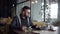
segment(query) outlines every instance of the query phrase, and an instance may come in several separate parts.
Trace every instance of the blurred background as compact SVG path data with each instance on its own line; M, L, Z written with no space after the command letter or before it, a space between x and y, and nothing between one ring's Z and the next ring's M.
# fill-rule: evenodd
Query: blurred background
M53 25L54 27L53 29L55 29L55 26L56 28L59 28L59 29L56 29L56 30L60 30L60 0L0 0L0 23L3 23L3 27L2 28L0 28L0 30L5 30L4 33L6 33L7 34L8 31L9 31L9 26L12 21L13 17L17 15L19 16L20 13L21 13L21 8L25 6L29 6L31 8L31 19L34 25L36 25L37 24L37 26L45 27L46 26L47 30L49 25L50 26ZM58 31L54 32L58 34L60 31L59 32ZM41 28L41 29L44 29L44 28ZM3 28L3 27L5 27ZM5 24L5 25L4 25ZM7 29L8 29L8 30ZM57 33L58 32L58 33Z

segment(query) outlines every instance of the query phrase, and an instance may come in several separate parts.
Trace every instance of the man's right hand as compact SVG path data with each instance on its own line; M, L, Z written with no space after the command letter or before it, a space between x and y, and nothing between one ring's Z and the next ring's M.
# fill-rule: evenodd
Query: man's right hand
M24 31L28 28L26 26L22 26L22 31Z

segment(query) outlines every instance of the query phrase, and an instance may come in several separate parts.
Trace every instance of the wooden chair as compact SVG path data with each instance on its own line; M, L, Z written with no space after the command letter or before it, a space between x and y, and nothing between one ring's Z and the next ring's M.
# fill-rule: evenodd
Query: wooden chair
M9 16L8 18L4 18L0 19L0 23L4 24L4 23L6 24L0 27L0 32L2 32L2 34L8 34L9 30L9 26L12 20ZM2 31L3 29L4 31L5 32Z

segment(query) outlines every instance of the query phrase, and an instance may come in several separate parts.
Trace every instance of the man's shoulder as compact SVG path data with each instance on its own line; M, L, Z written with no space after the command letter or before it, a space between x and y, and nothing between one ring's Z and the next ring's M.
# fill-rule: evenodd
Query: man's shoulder
M17 15L12 18L17 19L18 19L18 16Z

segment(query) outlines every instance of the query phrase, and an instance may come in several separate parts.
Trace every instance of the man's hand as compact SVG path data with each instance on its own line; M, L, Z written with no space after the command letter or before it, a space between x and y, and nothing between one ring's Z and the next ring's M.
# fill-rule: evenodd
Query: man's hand
M22 30L24 31L28 28L26 26L22 26Z
M36 26L36 28L41 28L41 26Z

